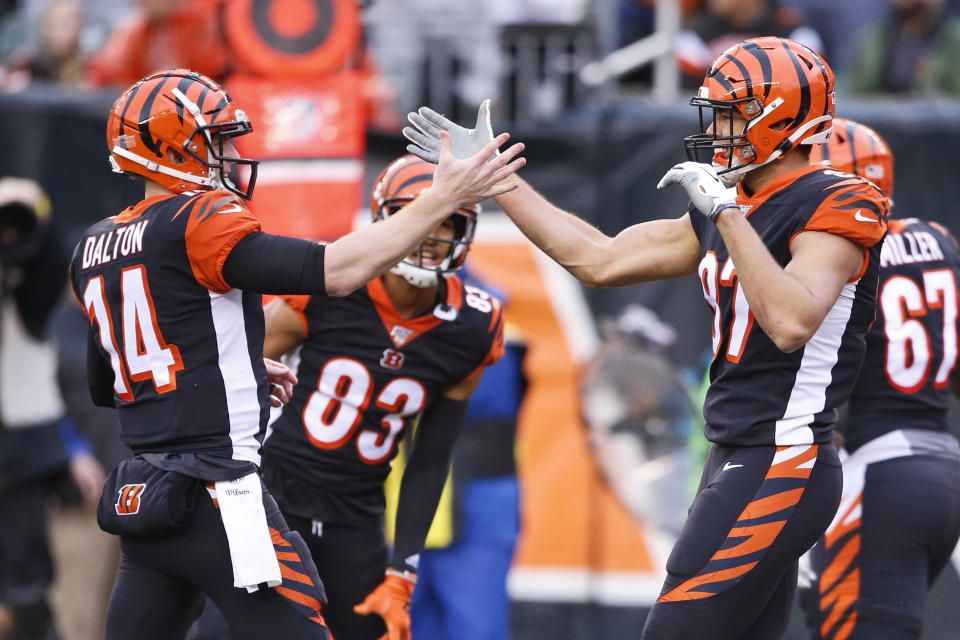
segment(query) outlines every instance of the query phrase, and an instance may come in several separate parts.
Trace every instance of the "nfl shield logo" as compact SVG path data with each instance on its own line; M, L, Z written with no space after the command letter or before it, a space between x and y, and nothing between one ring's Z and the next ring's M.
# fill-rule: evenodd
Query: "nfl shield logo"
M397 347L403 346L408 339L414 334L414 331L406 328L399 325L395 325L390 332L390 336Z

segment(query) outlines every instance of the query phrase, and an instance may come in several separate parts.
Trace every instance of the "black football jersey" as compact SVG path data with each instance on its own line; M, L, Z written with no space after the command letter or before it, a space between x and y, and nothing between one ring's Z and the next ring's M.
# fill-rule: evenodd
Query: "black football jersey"
M467 379L500 358L503 352L503 321L499 301L484 291L464 284L455 275L447 278L449 303L459 311L454 319L441 319L430 312L411 319L400 318L378 278L347 297L285 296L285 302L302 316L307 336L299 349L296 371L299 380L291 399L271 426L263 447L265 483L286 511L322 521L357 522L380 516L385 508L382 487L404 430L443 390Z
M790 353L782 352L755 322L718 228L693 208L689 215L703 251L698 273L706 300L714 313L712 332L714 357L710 369L710 385L704 405L705 431L709 440L726 445L795 445L825 442L831 438L838 407L845 402L853 386L865 349L865 336L874 316L881 239L885 233L888 205L885 196L869 182L854 175L810 166L779 178L751 197L739 187L738 205L777 262L785 267L791 259L791 240L802 231L830 232L847 238L864 249L864 270L844 286L839 297L814 336L802 347Z
M889 221L889 230L882 247L880 261L880 277L876 319L867 337L867 350L863 367L850 399L845 445L851 451L881 435L902 428L946 431L950 378L957 362L958 302L957 282L960 275L960 263L956 242L946 229L937 224L915 219L898 219Z
M136 453L189 453L259 464L259 449L269 413L269 392L262 356L264 329L260 295L231 288L223 279L222 266L232 248L245 236L260 229L259 221L227 191L214 191L150 197L119 214L92 225L79 242L71 262L71 280L74 291L91 319L103 357L114 371L114 390L123 441Z

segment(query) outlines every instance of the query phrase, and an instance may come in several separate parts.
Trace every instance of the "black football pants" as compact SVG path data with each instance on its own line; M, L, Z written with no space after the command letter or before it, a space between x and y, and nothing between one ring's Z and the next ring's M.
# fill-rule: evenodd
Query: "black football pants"
M352 526L313 522L307 519L287 514L286 519L290 527L301 534L311 553L326 591L328 603L323 609L323 615L335 640L377 640L387 632L382 619L376 615L361 616L353 612L353 606L359 603L383 581L389 553L382 526L377 522L366 526ZM222 616L209 601L204 607L202 615L190 635L190 640L234 640L237 636L230 633Z
M201 496L191 522L181 532L156 538L121 538L122 553L117 578L108 608L105 639L110 640L171 640L185 637L189 627L200 613L205 595L214 601L229 621L236 638L254 640L272 638L329 640L327 629L314 613L323 599L322 588L317 587L309 554L291 533L271 496L264 492L264 502L269 526L279 534L272 534L284 576L283 585L273 588L262 588L252 593L233 587L233 573L226 535L216 507L207 496Z
M945 566L960 536L960 461L924 455L911 455L867 464L860 495L851 500L848 511L811 552L811 568L817 577L810 587L800 590L800 602L812 638L830 640L914 640L920 638L927 591Z
M683 528L667 562L667 576L660 595L648 617L641 637L645 640L777 640L784 635L796 589L798 560L817 540L830 523L839 503L842 486L840 461L832 444L773 447L727 447L714 444L707 461L700 487Z

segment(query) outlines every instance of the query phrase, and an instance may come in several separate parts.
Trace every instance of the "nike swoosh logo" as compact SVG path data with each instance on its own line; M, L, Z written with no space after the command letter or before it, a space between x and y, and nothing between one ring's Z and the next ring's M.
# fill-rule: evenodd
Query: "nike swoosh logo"
M723 466L723 471L745 466L742 464L732 464L728 462Z
M854 214L854 218L859 221L875 223L879 223L879 220L874 218L865 216L861 214L862 209L858 209Z
M236 213L240 213L242 210L240 206L235 203L232 203L228 206L219 208L216 212L220 214Z

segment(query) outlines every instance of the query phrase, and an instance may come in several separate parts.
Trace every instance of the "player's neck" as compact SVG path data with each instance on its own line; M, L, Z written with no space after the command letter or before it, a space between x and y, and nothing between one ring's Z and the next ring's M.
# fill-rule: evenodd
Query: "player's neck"
M757 193L778 178L803 168L809 165L809 159L805 154L791 152L782 158L771 163L757 168L747 173L743 179L744 190L751 195Z
M145 186L145 190L144 199L159 195L176 195L173 191L164 187L153 180L146 179L144 180Z
M381 277L382 284L396 311L402 318L407 319L421 315L431 309L436 303L437 287L421 288L412 286L401 276L388 272Z

